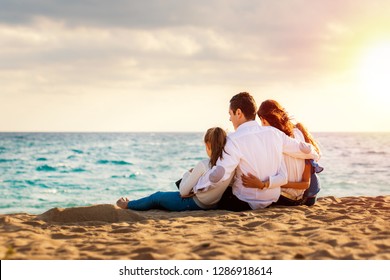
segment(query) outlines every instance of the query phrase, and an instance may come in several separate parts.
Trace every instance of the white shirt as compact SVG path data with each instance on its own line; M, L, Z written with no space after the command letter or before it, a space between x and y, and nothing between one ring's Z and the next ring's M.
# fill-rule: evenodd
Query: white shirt
M302 175L304 171L305 165L305 161L302 159L295 158L288 155L284 155L284 160L286 165L287 171L288 176L287 177L289 182L301 182L302 180ZM289 188L283 188L282 190L282 194L286 193L298 200L298 199L302 198L303 194L305 190ZM296 140L304 142L305 141L304 137L302 133L298 128L294 128L293 133L294 133L294 137Z
M200 177L210 169L209 165L210 159L206 159L201 161L195 166L191 172L189 171L185 172L182 178L182 180L180 184L179 189L181 196L189 195L193 190L193 188L197 183Z
M199 190L193 187L197 185L199 179L208 171L210 170L210 159L206 159L201 161L195 166L191 172L187 171L183 176L179 188L180 193L182 196L189 195L192 191L196 194L193 198L196 204L200 207L204 209L211 208L215 206L220 199L223 193L228 186L228 183L232 180L229 177L227 184L218 189L214 188L204 188Z
M295 157L304 158L318 159L318 155L311 145L303 143L289 137L284 133L273 127L262 127L255 121L249 121L240 125L234 133L229 134L223 155L223 159L219 159L216 166L204 174L200 179L194 189L211 189L215 188L222 191L226 190L226 182L232 175L236 171L235 179L232 187L234 193L239 199L248 203L252 209L264 208L277 201L280 195L280 186L287 184L287 173L286 166L283 159L283 152ZM250 173L256 176L263 181L269 180L270 185L268 189L247 188L242 185L241 174L246 174ZM215 174L223 170L222 174L217 181L213 179ZM302 151L306 149L306 153Z

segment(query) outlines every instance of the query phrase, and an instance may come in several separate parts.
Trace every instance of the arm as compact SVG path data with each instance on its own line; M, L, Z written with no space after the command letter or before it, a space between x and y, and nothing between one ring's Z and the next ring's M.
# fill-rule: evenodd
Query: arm
M203 162L201 161L191 170L193 171L188 171L184 174L181 182L179 188L180 194L182 197L187 196L192 192L193 188L197 183L199 179L206 171L205 167Z
M252 188L256 188L263 189L265 188L269 185L269 181L264 182L262 181L257 177L250 173L246 174L248 175L242 174L241 177L244 187Z
M284 159L282 158L281 164L277 172L278 173L274 175L269 177L269 183L268 188L276 188L280 187L288 182L288 174L286 165Z
M209 176L210 183L217 183L229 179L234 172L240 161L241 155L240 157L240 152L238 148L234 142L228 137L225 146L222 158L218 159L216 166L213 167L212 171Z
M198 190L207 189L210 187L215 188L215 187L223 189L230 181L240 160L240 155L238 149L231 139L228 137L222 159L218 159L217 164L210 170L205 173L199 180L194 189L196 193Z
M319 156L312 145L304 142L299 141L288 136L284 133L280 131L283 142L283 153L284 153L293 157L303 159L311 159L318 160Z
M282 188L304 189L308 189L310 184L311 170L311 164L307 162L306 161L304 171L302 175L302 179L301 182L289 182L285 185L282 186Z
M284 159L282 161L280 167L276 175L268 177L270 179L263 182L257 177L250 173L246 175L242 174L241 178L243 183L244 187L255 188L263 189L280 187L286 184L287 182L287 170Z
M309 188L310 182L311 171L311 167L310 163L306 163L301 182L289 182L281 187L284 188L305 189ZM241 177L244 187L264 189L269 187L269 181L262 182L260 179L253 175L249 173L247 174L249 175L242 175Z
M281 188L298 189L308 189L310 184L310 182L289 182L285 185L281 186Z

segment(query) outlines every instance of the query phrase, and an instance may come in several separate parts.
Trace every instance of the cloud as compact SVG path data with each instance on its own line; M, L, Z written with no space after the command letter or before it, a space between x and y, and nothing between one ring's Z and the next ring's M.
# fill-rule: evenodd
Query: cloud
M14 1L2 1L2 9L0 13L0 19L5 22L16 24L20 23L25 24L31 23L35 17L47 17L65 21L70 25L79 25L141 28L165 27L180 26L188 24L203 25L209 25L216 17L216 9L224 6L229 3L221 0L213 1L191 1L169 0L136 1L118 0L114 2L81 0L70 0L65 2L61 0L32 0L27 2L22 0L16 0Z
M390 22L387 12L390 8L390 2L386 0L327 1L215 0L183 1L179 0L129 1L52 0L10 1L0 0L0 44L2 48L0 55L0 96L18 96L35 95L44 100L43 95L70 96L99 96L100 104L108 104L104 101L114 94L123 95L183 94L188 96L195 94L254 89L269 92L304 92L303 88L312 90L326 84L343 82L361 43L374 35L380 37L388 33ZM180 100L171 96L168 100Z

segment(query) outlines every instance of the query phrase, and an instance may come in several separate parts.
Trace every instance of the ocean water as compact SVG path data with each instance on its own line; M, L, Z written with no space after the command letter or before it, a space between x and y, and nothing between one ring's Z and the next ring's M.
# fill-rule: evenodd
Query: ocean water
M200 160L206 157L204 145L202 141L203 133L0 133L0 214L22 212L38 214L54 207L62 207L85 206L93 204L110 203L114 204L119 197L139 198L158 190L166 191L177 190L174 182L180 178L185 171L191 168ZM323 155L319 163L326 168L320 175L322 189L319 196L373 196L390 194L390 133L313 133L321 146Z

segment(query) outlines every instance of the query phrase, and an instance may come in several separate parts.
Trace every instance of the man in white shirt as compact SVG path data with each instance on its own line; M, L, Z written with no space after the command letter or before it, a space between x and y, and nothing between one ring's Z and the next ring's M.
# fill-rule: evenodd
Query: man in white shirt
M218 208L235 211L240 211L254 209L265 208L278 200L280 193L280 186L287 184L287 172L283 157L283 153L299 158L310 159L318 159L318 155L311 145L292 139L282 132L272 127L262 127L255 121L256 113L256 104L252 96L248 92L243 92L236 95L230 100L229 115L235 130L236 131L228 135L223 156L211 170L203 175L194 189L199 192L205 189L212 189L216 188L222 191L226 190L218 204ZM264 182L262 188L248 188L243 186L241 179L242 173L246 174L251 173L259 178ZM236 171L232 188L226 188L226 184L228 180Z

